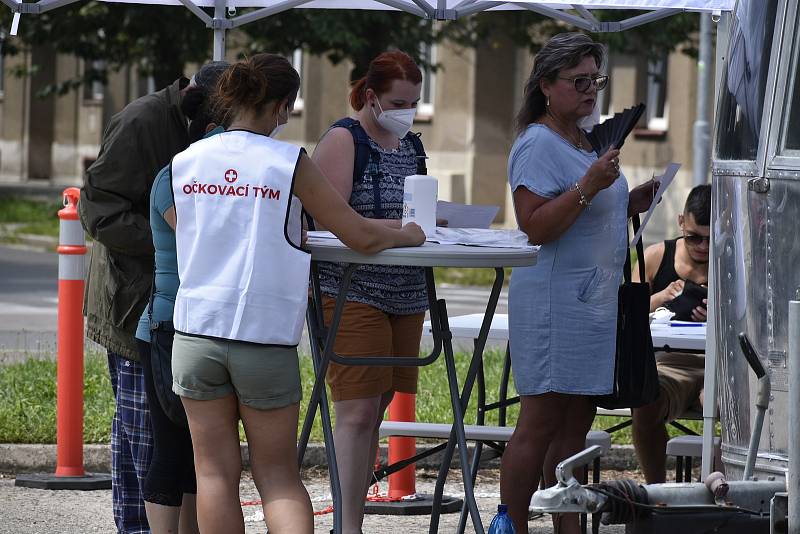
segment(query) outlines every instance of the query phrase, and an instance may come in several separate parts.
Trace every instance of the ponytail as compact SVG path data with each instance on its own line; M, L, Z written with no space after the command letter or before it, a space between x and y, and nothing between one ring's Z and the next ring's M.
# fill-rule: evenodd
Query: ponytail
M285 99L294 100L300 87L300 76L285 57L273 54L261 53L236 63L222 75L217 85L214 101L214 115L222 120L223 126L228 127L236 116L244 110L252 110L256 115L260 115L269 103Z
M361 110L366 104L366 76L352 83L349 99L351 107L355 110Z

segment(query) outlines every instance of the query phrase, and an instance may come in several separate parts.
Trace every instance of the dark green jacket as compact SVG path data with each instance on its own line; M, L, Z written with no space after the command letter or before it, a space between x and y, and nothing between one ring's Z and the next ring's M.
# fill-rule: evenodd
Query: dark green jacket
M98 159L87 169L79 203L79 213L84 227L94 240L86 283L84 314L87 318L87 336L105 348L126 358L139 361L134 335L138 320L149 298L153 269L154 250L149 222L149 195L152 184L159 170L169 163L173 156L188 146L187 121L180 108L181 97L180 90L188 82L181 78L165 89L133 101L112 118L104 134Z

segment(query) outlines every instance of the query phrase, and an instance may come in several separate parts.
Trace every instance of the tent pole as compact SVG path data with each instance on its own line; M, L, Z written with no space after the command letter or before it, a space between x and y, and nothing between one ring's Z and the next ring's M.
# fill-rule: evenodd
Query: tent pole
M222 61L225 57L225 49L226 29L222 23L226 20L226 0L215 0L214 15L214 26L213 61Z
M712 43L712 26L710 14L700 13L700 37L699 56L697 66L698 75L697 88L696 117L693 130L693 186L705 184L708 182L708 172L710 165L710 135L709 112L709 92L711 87Z
M718 404L717 371L717 324L716 313L717 305L715 268L711 267L709 271L709 299L708 306L709 314L707 325L706 350L704 376L704 391L709 392L704 395L705 401L703 407L703 441L701 467L701 477L703 481L712 471L715 451L713 447ZM727 54L730 18L725 14L717 23L717 29L714 86L719 90L724 59ZM713 267L718 254L715 241L712 236L709 258ZM715 92L715 105L718 96ZM716 221L712 221L712 227Z

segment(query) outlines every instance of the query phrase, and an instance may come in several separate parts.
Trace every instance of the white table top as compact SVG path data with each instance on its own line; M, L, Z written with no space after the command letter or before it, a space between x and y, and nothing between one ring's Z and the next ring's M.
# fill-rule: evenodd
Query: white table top
M426 242L421 246L388 249L373 255L360 254L348 248L338 239L309 237L305 246L311 253L314 261L324 261L361 264L396 265L427 267L465 267L482 268L530 266L536 263L537 249L533 247L521 248L503 248L454 245L444 245Z
M672 349L701 351L705 351L706 331L706 325L702 323L693 323L698 326L651 325L651 334L654 348L659 349L668 346ZM469 338L477 338L483 318L483 313L477 313L448 318L450 329L454 337ZM508 314L494 314L491 327L487 339L504 341L508 341ZM430 335L430 321L425 321L424 331Z

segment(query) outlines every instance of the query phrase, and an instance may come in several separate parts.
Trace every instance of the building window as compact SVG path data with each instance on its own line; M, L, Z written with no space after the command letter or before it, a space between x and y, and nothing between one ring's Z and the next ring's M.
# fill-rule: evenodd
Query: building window
M303 81L305 77L303 71L303 49L298 48L287 58L295 70L300 74L301 82L294 105L294 112L300 112L304 109L303 90Z
M93 79L91 82L84 81L83 86L83 101L94 102L102 101L104 97L104 85L101 81ZM96 60L90 63L91 67L84 63L84 69L88 71L89 67L92 71L101 72L106 67L102 60Z
M738 8L730 29L730 42L719 92L719 106L716 116L716 154L718 159L726 160L755 161L761 139L761 128L768 73L771 62L772 43L775 36L774 25L779 2L775 0L742 0Z
M795 39L793 55L793 65L789 75L787 86L787 104L784 109L786 116L783 127L783 153L795 157L800 156L800 38L796 37ZM798 13L798 22L800 22L800 13Z
M657 60L648 61L647 91L647 128L651 130L666 131L668 124L668 101L667 94L668 58L665 54L663 57Z
M420 55L425 64L422 70L422 83L420 100L418 104L417 112L417 116L422 119L427 119L433 116L434 110L436 80L436 76L431 66L436 64L437 58L437 48L435 44L427 43L422 43Z

